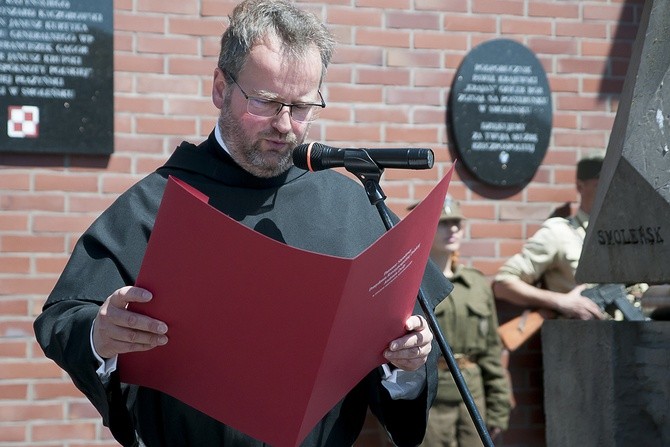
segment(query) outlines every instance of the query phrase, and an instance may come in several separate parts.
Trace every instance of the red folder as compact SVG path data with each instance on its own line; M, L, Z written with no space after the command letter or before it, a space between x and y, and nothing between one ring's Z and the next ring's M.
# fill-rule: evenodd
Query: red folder
M169 178L136 285L151 290L155 298L149 303L131 305L133 310L167 322L169 343L149 351L119 355L120 380L156 389L174 397L229 426L276 447L293 447L299 444L324 415L373 369L385 362L382 353L390 341L404 335L404 323L412 312L451 175L454 168L408 216L353 260L296 249L259 234L208 205L206 196L179 180Z

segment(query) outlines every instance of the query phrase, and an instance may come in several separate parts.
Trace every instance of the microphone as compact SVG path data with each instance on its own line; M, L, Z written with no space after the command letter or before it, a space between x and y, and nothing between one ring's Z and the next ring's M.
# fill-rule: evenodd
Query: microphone
M380 168L392 168L420 170L433 168L434 156L432 149L422 148L392 148L378 149L356 148L334 148L315 142L307 144L302 144L296 147L293 152L293 161L295 166L310 171L316 171L339 167L349 167L372 162Z

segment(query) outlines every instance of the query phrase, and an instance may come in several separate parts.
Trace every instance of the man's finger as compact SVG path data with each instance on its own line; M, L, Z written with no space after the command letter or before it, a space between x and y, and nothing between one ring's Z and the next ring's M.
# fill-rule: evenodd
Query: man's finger
M148 302L152 298L152 294L148 290L132 286L126 286L114 292L110 297L109 304L117 308L125 308L129 302Z
M116 326L133 330L142 331L157 334L163 334L167 333L168 327L164 322L144 315L121 308L112 308L108 310L107 315L111 322Z
M411 331L421 331L427 327L427 322L422 316L418 315L413 315L407 319L405 324L406 330Z

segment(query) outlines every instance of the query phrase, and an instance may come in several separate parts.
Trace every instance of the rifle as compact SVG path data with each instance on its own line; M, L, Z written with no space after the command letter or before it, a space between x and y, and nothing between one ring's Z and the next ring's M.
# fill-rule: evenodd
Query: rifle
M526 310L520 315L499 326L498 333L505 348L510 351L514 351L536 333L541 327L545 319L555 317L556 313L546 309ZM626 289L623 284L607 283L593 286L582 291L582 295L592 300L605 313L609 313L615 308L621 311L625 320L636 321L642 321L646 320L641 310L632 305L628 299Z
M635 321L642 321L647 320L640 309L631 304L627 297L626 287L622 284L607 283L588 288L583 291L582 295L588 297L598 305L603 312L610 313L616 308L622 312L624 320Z

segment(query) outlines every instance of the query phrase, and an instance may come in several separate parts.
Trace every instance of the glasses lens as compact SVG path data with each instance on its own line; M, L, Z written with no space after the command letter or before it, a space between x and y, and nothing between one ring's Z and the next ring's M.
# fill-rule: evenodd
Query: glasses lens
M314 120L318 117L321 107L310 105L293 105L291 110L291 114L292 118L296 121L303 122L310 122Z
M281 104L277 102L255 98L248 98L248 112L253 115L261 117L270 117L275 115L278 111L281 106Z

